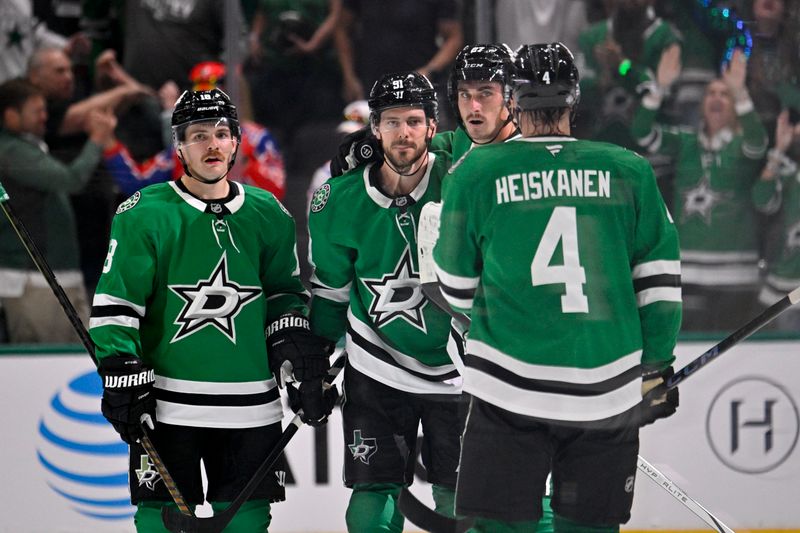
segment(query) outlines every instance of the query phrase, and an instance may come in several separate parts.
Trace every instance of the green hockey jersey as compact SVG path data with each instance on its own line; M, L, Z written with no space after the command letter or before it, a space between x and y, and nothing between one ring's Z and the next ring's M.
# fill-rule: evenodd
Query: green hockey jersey
M780 231L775 256L768 261L768 271L759 298L764 305L771 305L800 285L800 175L797 171L797 166L792 162L787 168L790 172L778 179L770 181L759 180L753 191L754 200L758 209L767 214L777 213L782 208L779 227Z
M420 211L424 203L441 199L441 180L449 165L449 159L443 154L431 153L426 174L410 194L393 198L386 196L376 184L378 170L371 165L356 169L325 183L313 195L309 214L310 260L314 269L311 279L312 288L311 323L315 333L336 340L345 335L349 365L380 382L403 391L424 394L459 394L460 379L447 351L448 344L455 345L458 333L451 328L449 315L436 308L421 292L416 237Z
M118 354L131 354L141 357L156 372L157 419L162 422L185 426L232 428L258 427L282 420L282 409L277 386L268 366L264 331L269 322L289 310L305 311L307 294L299 278L294 221L282 205L267 191L231 182L231 193L226 199L208 203L193 197L179 181L146 187L121 204L113 221L108 255L94 296L90 332L100 358Z
M431 150L444 152L450 155L453 162L457 161L473 147L473 142L463 127L458 127L454 130L437 133L433 138L431 144Z
M758 178L767 143L767 134L749 99L736 105L741 130L724 129L711 138L702 133L686 129L662 126L656 122L657 109L649 109L643 103L638 107L632 126L632 132L642 147L651 153L666 153L676 157L673 206L681 243L682 279L684 283L703 286L754 286L758 281L758 226L751 196L753 187Z
M614 145L561 137L522 138L474 150L455 167L443 203L439 240L434 250L436 269L445 297L455 309L471 313L472 323L466 346L464 390L511 412L547 419L576 422L599 420L624 412L641 401L641 365L669 366L681 319L680 266L677 233L658 190L653 172L646 159Z

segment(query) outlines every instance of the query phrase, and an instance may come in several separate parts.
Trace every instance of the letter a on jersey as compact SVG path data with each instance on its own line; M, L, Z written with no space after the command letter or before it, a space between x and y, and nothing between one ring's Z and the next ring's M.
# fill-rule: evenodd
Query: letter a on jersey
M174 323L180 326L178 331L170 342L176 342L207 326L214 326L236 344L235 319L244 306L254 301L261 292L260 286L242 286L229 279L225 252L221 258L208 279L198 281L197 285L170 285L169 288L185 302Z

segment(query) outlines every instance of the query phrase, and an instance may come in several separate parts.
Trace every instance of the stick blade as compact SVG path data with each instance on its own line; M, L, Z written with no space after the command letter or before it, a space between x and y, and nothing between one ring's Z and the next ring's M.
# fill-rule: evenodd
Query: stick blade
M233 518L224 511L211 517L201 518L184 514L172 507L162 507L162 521L167 530L173 533L221 533Z
M398 506L401 512L406 518L417 526L431 533L464 533L473 525L474 519L470 518L458 519L452 518L442 515L427 507L421 502L405 487L401 491L398 500Z

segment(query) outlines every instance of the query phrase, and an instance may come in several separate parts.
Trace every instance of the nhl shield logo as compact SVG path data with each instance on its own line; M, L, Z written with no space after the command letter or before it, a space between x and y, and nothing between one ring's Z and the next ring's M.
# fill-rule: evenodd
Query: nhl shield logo
M327 202L330 195L330 184L325 183L315 191L312 197L311 204L311 211L316 213L322 210L325 206Z

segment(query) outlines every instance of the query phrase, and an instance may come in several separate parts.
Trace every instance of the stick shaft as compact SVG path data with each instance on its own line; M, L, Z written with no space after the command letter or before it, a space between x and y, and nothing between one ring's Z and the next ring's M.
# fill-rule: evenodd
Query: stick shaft
M703 506L689 496L672 481L650 463L640 456L638 456L637 466L642 473L666 491L693 513L719 533L736 533L731 528L726 525Z
M659 389L671 390L706 365L737 344L741 342L766 325L775 318L800 300L800 286L734 332L672 375ZM653 396L659 395L654 389Z
M0 184L0 207L39 271L47 282L65 313L75 332L96 366L98 365L93 342L88 332L80 319L76 310L61 286L58 282L55 275L25 226L8 203L9 197ZM182 513L191 515L192 512L160 457L146 432L140 441L161 477L171 496Z

